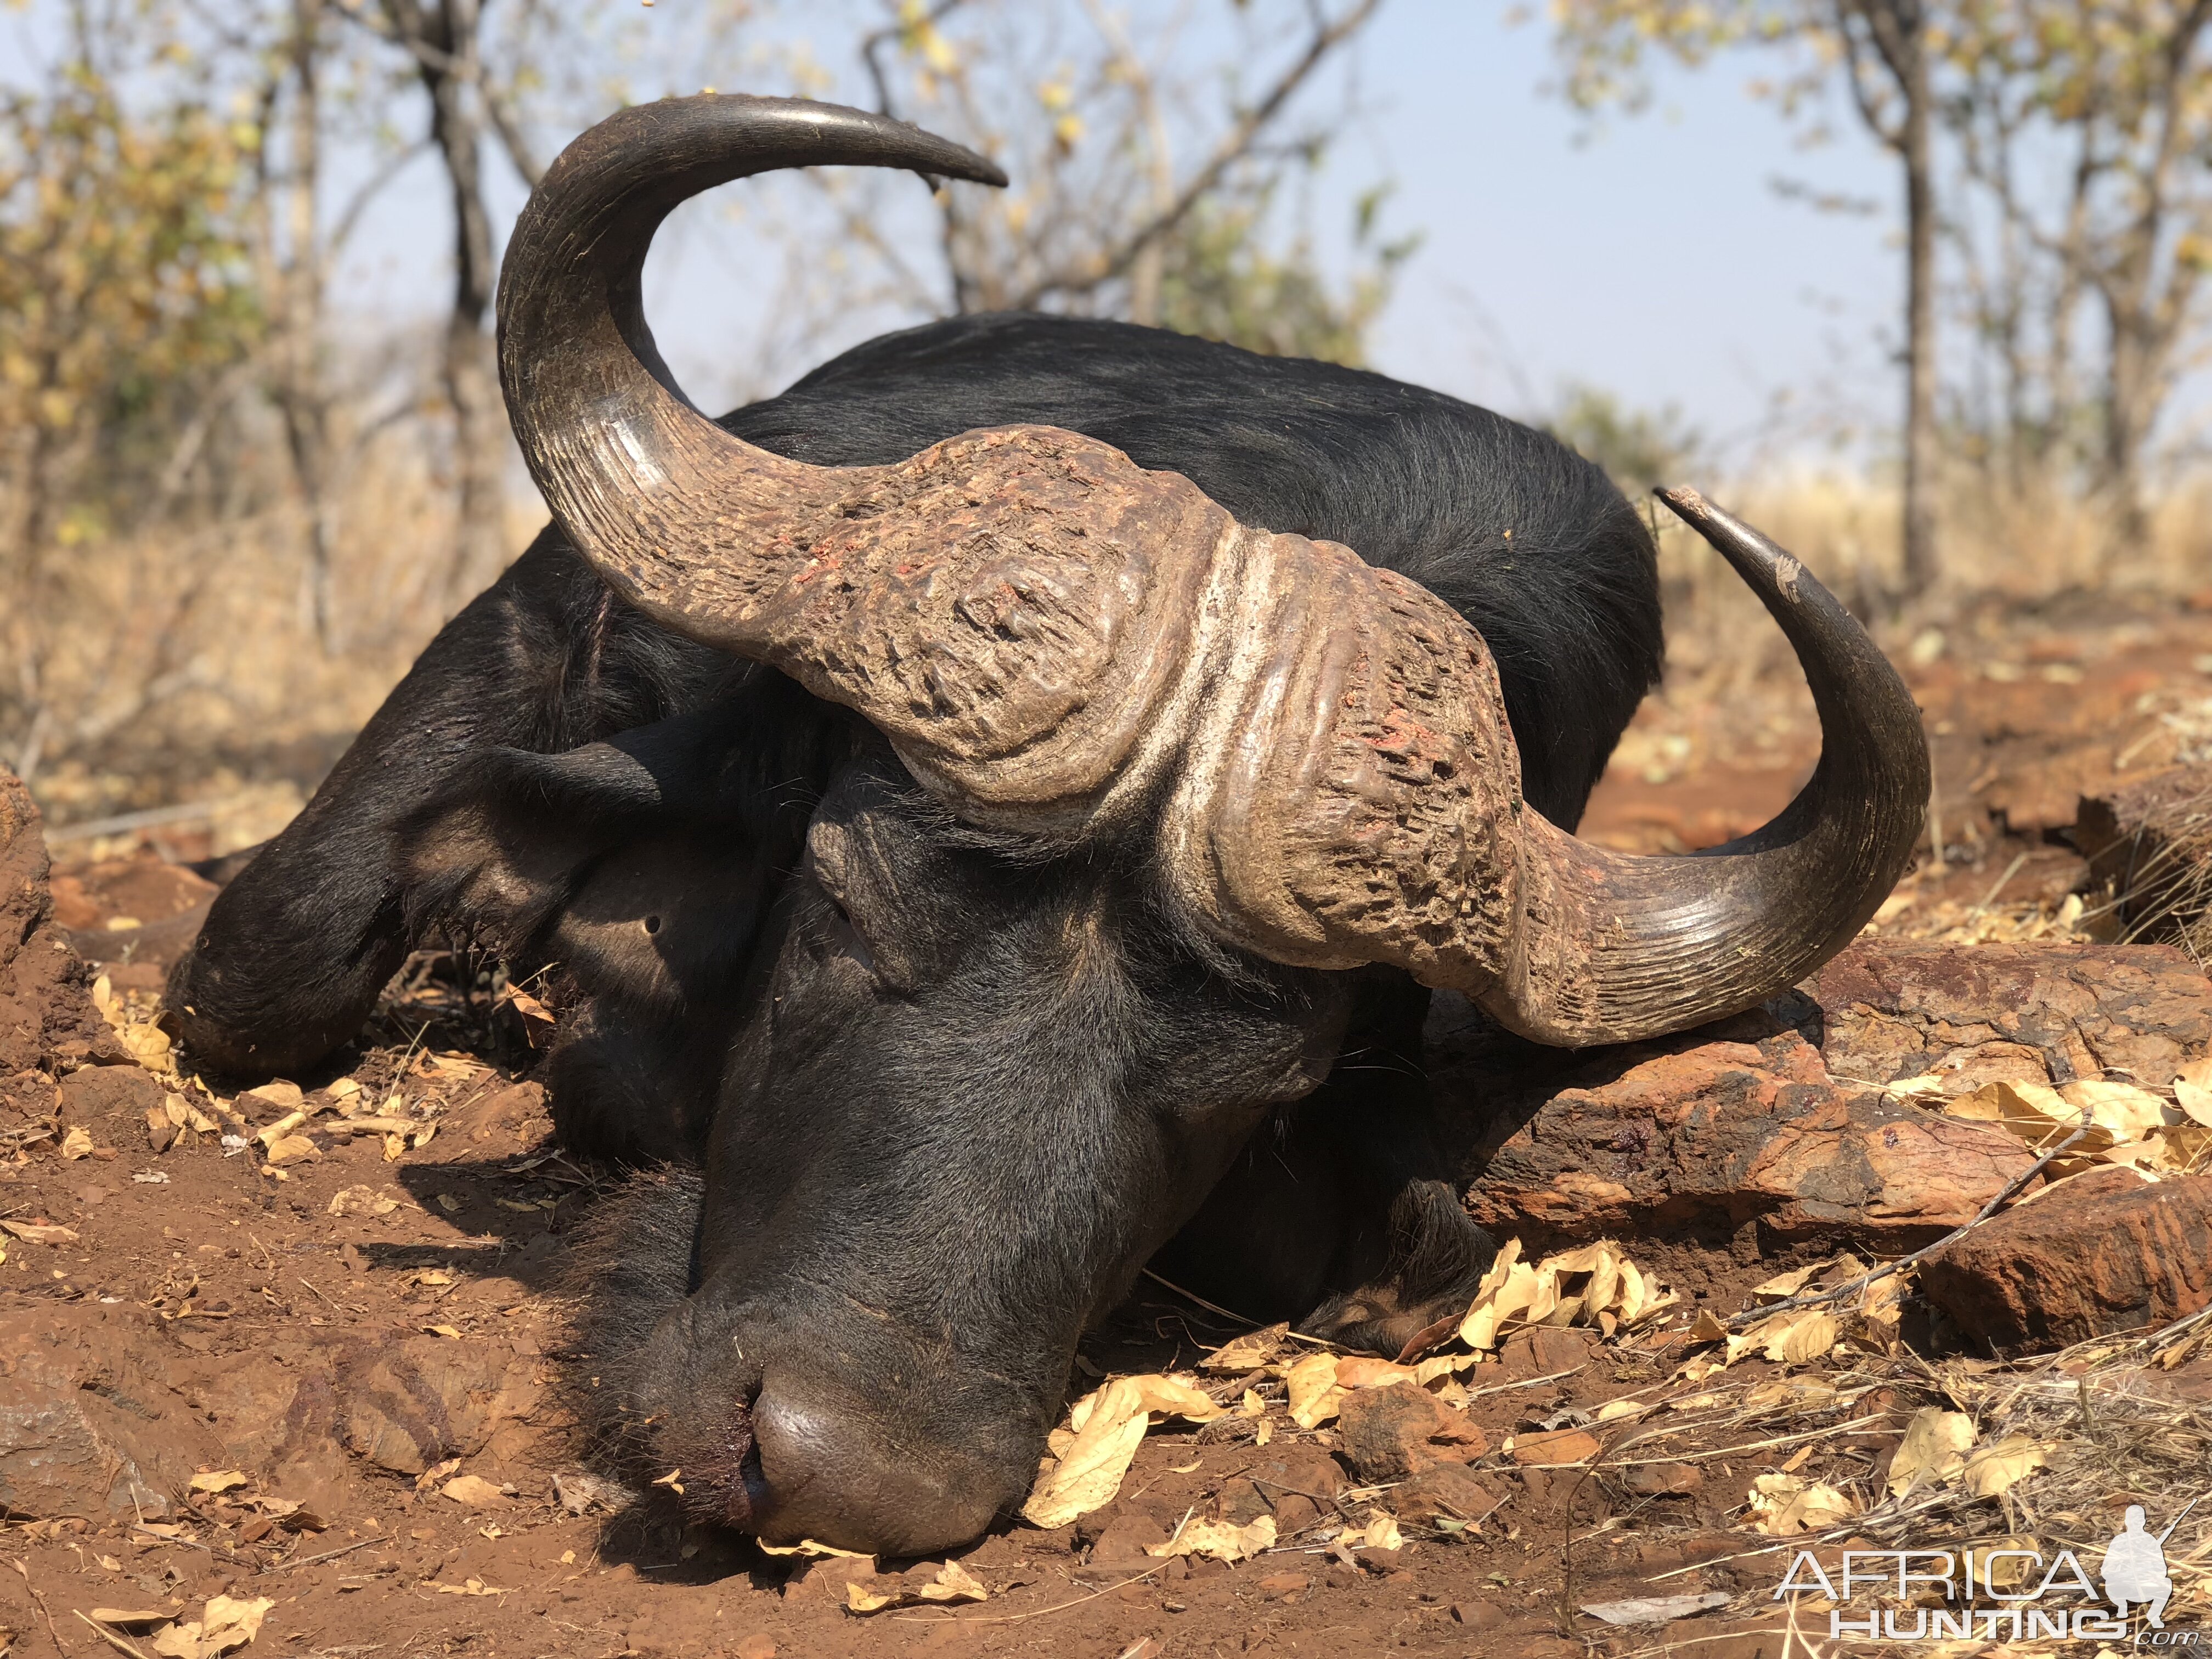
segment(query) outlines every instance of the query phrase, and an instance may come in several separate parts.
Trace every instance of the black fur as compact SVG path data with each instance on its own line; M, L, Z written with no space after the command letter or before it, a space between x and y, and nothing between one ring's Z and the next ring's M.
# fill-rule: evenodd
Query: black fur
M1067 852L967 831L914 785L875 732L780 678L647 627L550 532L433 642L299 819L220 896L168 999L197 1061L240 1073L298 1069L350 1035L410 938L437 920L471 928L525 968L560 964L571 1010L550 1069L560 1132L574 1145L637 1160L705 1156L689 1272L676 1294L669 1240L652 1235L600 1337L603 1420L688 1475L686 1503L702 1517L896 1552L960 1541L1021 1494L1063 1389L1075 1335L1176 1232L1170 1277L1260 1318L1302 1316L1349 1340L1389 1350L1468 1288L1489 1249L1443 1186L1419 1054L1425 993L1394 971L1330 975L1280 968L1212 945L1161 900L1143 831ZM1570 827L1660 661L1656 573L1645 527L1599 471L1545 435L1456 401L1372 375L1111 324L1000 316L944 323L871 342L725 422L758 445L822 464L887 463L970 428L1033 421L1076 428L1191 478L1247 523L1340 541L1446 597L1482 632L1498 661L1532 805Z

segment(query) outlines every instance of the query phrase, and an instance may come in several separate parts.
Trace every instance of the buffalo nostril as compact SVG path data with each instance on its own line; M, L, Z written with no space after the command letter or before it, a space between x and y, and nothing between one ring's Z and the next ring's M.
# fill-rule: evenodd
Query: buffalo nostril
M649 935L655 935L661 930L661 918L658 915L648 915L642 920L643 931Z

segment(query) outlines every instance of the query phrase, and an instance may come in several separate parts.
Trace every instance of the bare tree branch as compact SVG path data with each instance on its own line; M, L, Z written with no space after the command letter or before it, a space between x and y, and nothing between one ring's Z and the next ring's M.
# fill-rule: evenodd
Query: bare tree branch
M1334 20L1327 19L1314 0L1308 0L1316 30L1298 59L1284 72L1261 100L1243 112L1206 160L1168 205L1142 222L1114 248L1097 257L1090 270L1051 272L1033 282L1011 301L1009 309L1035 309L1047 298L1085 295L1125 274L1142 252L1177 228L1196 206L1249 152L1283 107L1336 48L1354 35L1377 11L1382 0L1363 0Z

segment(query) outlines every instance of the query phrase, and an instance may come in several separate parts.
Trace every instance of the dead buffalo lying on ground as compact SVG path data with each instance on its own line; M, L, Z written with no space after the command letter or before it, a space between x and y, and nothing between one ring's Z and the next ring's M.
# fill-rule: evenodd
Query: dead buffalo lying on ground
M583 137L549 173L515 230L501 294L501 367L516 432L556 526L438 637L296 822L222 894L169 998L198 1064L247 1074L301 1068L350 1036L411 939L458 925L527 969L558 963L569 1013L549 1069L561 1133L587 1150L702 1164L643 1217L607 1285L593 1366L618 1436L703 1519L897 1554L962 1542L1020 1500L1066 1386L1076 1336L1165 1248L1177 1279L1226 1304L1386 1348L1464 1297L1490 1251L1437 1178L1418 1049L1429 986L1455 988L1521 1035L1568 1046L1639 1039L1749 1006L1800 978L1856 933L1907 859L1928 787L1919 720L1904 688L1858 628L1793 559L1686 491L1667 497L1757 590L1801 655L1824 723L1824 759L1799 799L1759 833L1699 858L1630 859L1569 833L1661 656L1652 544L1601 474L1546 436L1455 401L1372 376L1113 325L1026 317L965 319L878 339L717 424L682 400L642 321L639 274L653 228L686 196L769 167L858 162L998 183L988 162L913 128L823 106L709 95L632 108Z

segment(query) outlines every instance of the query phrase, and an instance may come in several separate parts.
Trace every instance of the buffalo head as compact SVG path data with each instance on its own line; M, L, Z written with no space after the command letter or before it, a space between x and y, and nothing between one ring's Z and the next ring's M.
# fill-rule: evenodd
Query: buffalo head
M898 1554L961 1542L1019 1500L1065 1389L1076 1335L1200 1205L1267 1112L1327 1077L1363 988L1379 975L1460 992L1514 1033L1566 1047L1635 1041L1745 1009L1799 980L1853 936L1890 888L1918 831L1929 779L1918 714L1898 678L1847 614L1790 555L1686 489L1662 497L1735 565L1796 647L1823 722L1823 759L1796 802L1756 834L1692 858L1629 858L1577 840L1530 806L1491 651L1475 629L1431 591L1339 545L1242 523L1188 480L1065 429L1026 424L968 432L891 465L825 468L763 452L700 415L674 387L642 319L640 274L655 226L696 191L767 168L844 162L1000 183L984 161L910 126L811 103L708 95L633 107L583 136L550 171L514 230L499 299L501 373L520 447L560 528L608 586L672 633L776 670L833 712L784 828L746 830L779 881L724 896L732 921L686 928L652 892L670 872L714 864L712 825L602 861L568 910L574 959L675 956L744 933L742 989L723 1007L683 1006L717 1079L702 1188L682 1188L665 1242L638 1232L629 1336L594 1360L622 1439L702 1519ZM659 799L643 747L546 763L607 769Z

